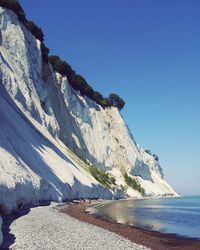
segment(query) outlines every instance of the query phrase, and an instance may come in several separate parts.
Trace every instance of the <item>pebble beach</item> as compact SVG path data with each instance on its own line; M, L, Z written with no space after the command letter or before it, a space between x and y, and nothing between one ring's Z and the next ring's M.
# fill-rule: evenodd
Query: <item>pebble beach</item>
M51 250L82 249L97 249L101 250L105 249L110 250L124 249L143 250L150 249L140 245L136 244L121 236L101 228L78 220L60 211L56 208L57 204L54 203L50 205L32 208L29 213L14 220L11 224L9 234L13 236L14 241L10 246L10 242L4 236L4 243L1 249L24 250L53 249Z

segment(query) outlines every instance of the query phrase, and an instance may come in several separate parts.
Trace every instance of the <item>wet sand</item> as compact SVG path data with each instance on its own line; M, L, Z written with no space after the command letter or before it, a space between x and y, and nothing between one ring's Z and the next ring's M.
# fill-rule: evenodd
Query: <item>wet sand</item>
M118 234L126 238L135 243L143 245L151 248L155 250L200 250L200 240L191 239L170 234L166 234L147 230L137 228L127 225L120 224L118 223L110 222L104 219L96 217L95 215L89 214L86 210L91 207L103 203L99 201L92 201L92 203L86 202L81 203L73 204L69 206L60 206L60 210L65 213L81 221L89 223Z

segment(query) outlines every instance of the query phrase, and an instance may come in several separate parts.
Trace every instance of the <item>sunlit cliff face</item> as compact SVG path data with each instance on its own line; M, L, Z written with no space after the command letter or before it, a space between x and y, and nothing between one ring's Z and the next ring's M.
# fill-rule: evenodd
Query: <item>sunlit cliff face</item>
M134 176L144 189L146 194L151 196L176 195L172 188L165 182L161 168L155 159L136 144L117 108L113 107L104 109L93 101L73 90L68 83L67 77L53 72L51 65L43 63L41 52L41 44L18 20L17 16L11 11L1 8L0 9L0 109L0 203L8 212L20 205L28 203L36 204L43 200L52 200L61 201L67 199L86 197L98 197L110 199L116 197L142 197L139 192L127 186L122 193L118 187L127 185L124 179L124 173ZM104 187L90 174L70 152L67 148L71 149L79 158L108 172L116 178L116 187L114 191Z

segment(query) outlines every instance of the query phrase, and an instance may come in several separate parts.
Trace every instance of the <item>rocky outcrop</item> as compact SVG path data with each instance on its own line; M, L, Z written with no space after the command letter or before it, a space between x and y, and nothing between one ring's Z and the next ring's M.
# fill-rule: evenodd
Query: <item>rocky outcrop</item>
M61 201L66 199L86 197L96 197L109 198L129 196L134 197L142 196L138 191L128 188L125 192L121 192L118 188L111 190L105 188L88 172L83 163L92 164L108 172L116 178L116 187L125 186L124 172L135 177L145 190L146 195L158 196L169 195L176 195L173 189L165 182L161 168L157 161L136 144L117 108L110 108L104 109L88 98L81 95L72 89L68 82L67 77L53 72L51 65L42 63L41 44L19 21L15 13L0 7L0 135L0 205L4 206L7 212L26 203L36 204L44 200L52 200Z
M73 90L69 84L66 76L62 76L56 72L56 79L61 91L63 103L66 109L66 115L61 117L66 121L58 122L62 136L61 140L82 158L113 174L116 178L119 185L125 185L123 174L125 172L129 173L139 181L145 189L147 195L162 195L169 194L174 195L175 193L171 187L164 181L162 169L153 156L147 153L140 147L136 143L128 128L116 107L104 109L88 98L82 96ZM138 196L139 195L129 189L129 194ZM59 110L54 112L58 114ZM67 127L63 126L65 123Z

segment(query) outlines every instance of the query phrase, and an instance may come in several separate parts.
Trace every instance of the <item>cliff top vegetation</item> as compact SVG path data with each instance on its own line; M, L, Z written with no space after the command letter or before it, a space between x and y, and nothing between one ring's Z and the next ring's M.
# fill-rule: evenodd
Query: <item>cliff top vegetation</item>
M75 90L80 91L81 95L87 96L89 98L93 100L104 108L111 107L117 107L120 111L124 107L125 103L123 99L119 95L115 94L111 94L106 98L102 96L102 94L94 90L81 75L77 74L67 62L60 60L59 56L53 55L55 56L49 56L49 49L45 46L44 41L44 35L42 29L35 24L34 22L27 20L25 13L18 0L0 0L0 6L12 10L17 15L19 20L35 37L37 39L41 42L41 47L43 62L52 64L53 69L62 75L66 75L68 79L69 83Z

